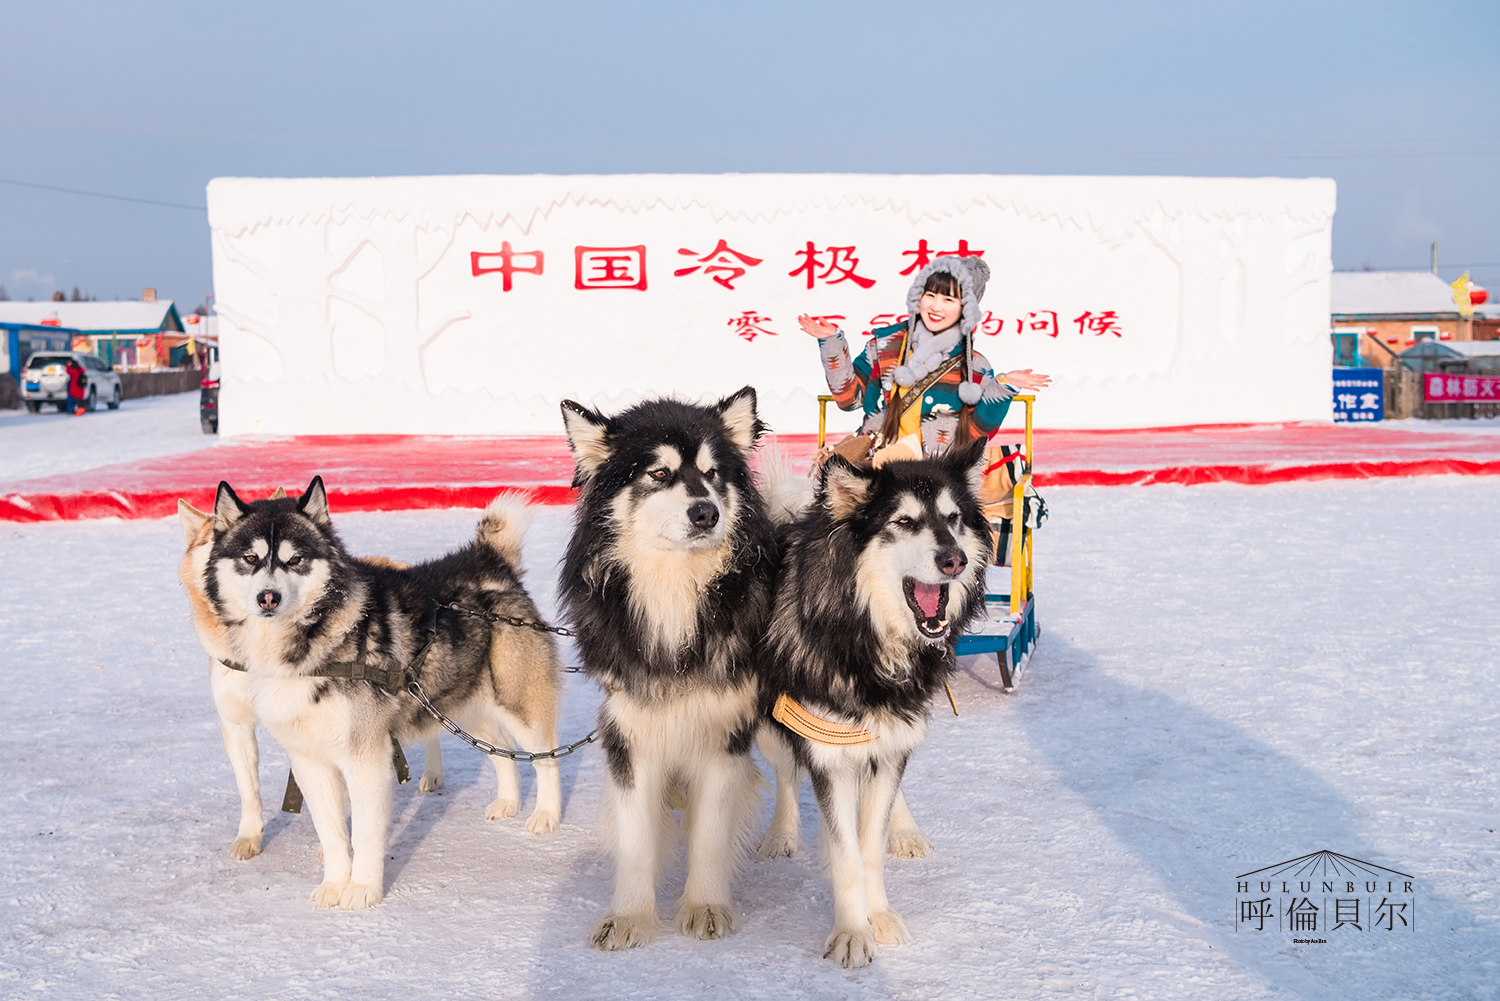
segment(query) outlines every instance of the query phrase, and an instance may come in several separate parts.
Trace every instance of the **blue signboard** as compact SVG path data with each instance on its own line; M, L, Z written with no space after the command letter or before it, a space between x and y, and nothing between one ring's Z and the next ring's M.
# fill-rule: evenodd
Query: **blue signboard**
M1332 372L1333 378L1333 418L1334 422L1377 421L1383 420L1383 368L1334 368Z

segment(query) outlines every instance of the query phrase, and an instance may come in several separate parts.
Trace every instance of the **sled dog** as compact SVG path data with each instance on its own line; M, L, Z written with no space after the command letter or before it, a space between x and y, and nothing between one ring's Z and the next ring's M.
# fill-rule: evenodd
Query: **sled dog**
M582 493L561 574L560 599L577 632L585 669L607 693L598 714L608 773L601 816L616 862L613 903L589 935L593 948L606 951L645 945L660 933L655 895L661 865L673 850L671 808L681 803L689 870L674 922L682 934L702 939L723 938L737 927L730 886L761 780L750 753L757 722L757 688L753 659L770 609L775 556L773 532L747 462L764 430L749 386L708 407L668 400L646 401L610 418L569 400L561 407Z
M528 515L520 499L502 494L486 509L470 544L446 556L406 568L351 559L333 529L322 479L316 477L301 497L242 502L227 482L219 485L202 579L209 609L223 630L226 655L244 668L252 714L286 750L318 833L324 860L324 880L311 897L318 906L361 910L383 897L384 853L395 782L391 743L408 744L438 732L438 725L395 678L413 669L435 707L477 737L504 747L507 732L528 752L554 748L561 681L555 646L547 633L492 622L486 615L541 621L519 580L520 546ZM535 833L552 832L560 821L561 791L556 760L536 761L538 802L526 826ZM497 796L485 813L490 820L514 816L521 803L515 762L496 756ZM352 667L376 679L389 671L384 683L325 675ZM344 823L347 803L353 826Z
M228 668L224 662L231 659L224 625L215 615L206 595L204 576L212 533L212 515L199 510L185 500L178 500L178 512L187 547L179 570L179 579L187 592L193 625L209 661L210 690L221 722L221 734L235 779L241 805L238 833L227 851L230 858L241 862L260 854L263 834L263 814L258 771L258 742L255 734L256 720L250 699L247 673ZM420 788L424 792L436 791L445 785L439 736L426 739ZM363 561L404 568L408 565L378 557L361 557ZM285 497L285 491L278 487L270 499Z
M808 771L821 812L834 898L834 922L824 956L852 969L869 964L878 945L910 942L909 932L886 898L884 865L892 813L908 758L924 739L930 703L954 667L953 639L982 611L990 533L974 494L985 465L982 441L933 459L889 462L877 470L860 469L836 456L827 460L812 509L780 532L781 562L774 608L758 663L762 682L758 747L777 773L779 801L766 842L795 844L798 772Z

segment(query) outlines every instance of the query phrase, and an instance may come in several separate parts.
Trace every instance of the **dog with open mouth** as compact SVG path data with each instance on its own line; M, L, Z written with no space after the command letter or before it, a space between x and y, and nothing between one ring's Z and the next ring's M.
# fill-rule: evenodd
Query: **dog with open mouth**
M954 640L982 612L990 536L976 493L986 463L982 439L936 458L890 462L877 469L859 468L834 455L827 462L812 506L802 517L780 529L781 565L771 622L760 655L762 725L756 743L777 774L778 802L766 840L795 844L798 821L795 794L801 772L809 772L821 813L833 887L834 923L824 955L850 969L868 965L881 945L910 942L906 926L887 901L883 869L893 811L908 758L924 739L931 702L955 667Z

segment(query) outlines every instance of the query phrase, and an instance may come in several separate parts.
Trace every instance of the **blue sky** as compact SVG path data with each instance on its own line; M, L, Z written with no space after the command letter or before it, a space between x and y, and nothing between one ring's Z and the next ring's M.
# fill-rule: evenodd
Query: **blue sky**
M0 60L0 179L201 207L213 176L349 176L409 174L807 171L1328 176L1338 181L1334 266L1426 267L1436 239L1445 279L1470 265L1477 280L1500 292L1500 3L963 3L360 3L7 3L0 16L8 43ZM213 287L204 213L0 183L0 282L13 298L46 298L54 288L132 299L146 285L191 307Z

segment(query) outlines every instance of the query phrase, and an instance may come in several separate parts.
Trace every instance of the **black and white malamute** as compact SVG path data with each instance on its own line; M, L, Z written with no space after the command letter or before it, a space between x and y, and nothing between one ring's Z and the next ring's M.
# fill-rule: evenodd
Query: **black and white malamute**
M835 456L827 461L811 509L780 531L781 565L773 614L760 656L762 729L757 744L778 773L777 807L761 852L769 845L796 846L799 773L810 773L822 816L834 897L834 924L824 955L851 969L869 964L880 944L909 942L906 926L887 901L883 864L905 764L925 736L930 705L954 667L953 639L983 610L985 569L990 552L989 530L974 494L986 464L982 441L934 459L889 462L877 470L860 469Z
M260 854L263 833L263 812L258 771L259 749L255 731L258 722L250 698L248 673L226 667L226 661L233 662L226 629L207 598L205 571L213 537L213 515L199 510L185 500L178 500L179 520L184 531L186 547L178 575L187 593L193 624L209 661L210 692L220 718L223 741L240 798L240 815L237 833L228 850L229 857L240 862ZM436 733L425 742L420 790L433 793L444 785L440 742ZM362 557L362 561L400 567L404 564L379 557ZM270 499L285 497L285 491L278 487Z
M585 669L607 692L598 716L608 769L602 815L617 863L612 905L590 934L595 949L617 950L646 944L659 933L656 892L660 867L673 848L670 804L682 803L688 846L688 875L675 920L679 932L702 939L722 938L736 927L730 884L741 857L741 843L761 780L750 753L757 722L756 648L762 639L771 604L775 552L773 532L747 462L762 433L754 390L748 387L709 407L668 400L647 401L610 418L568 400L562 408L581 493L561 576L560 599L577 632Z
M502 495L484 512L472 543L444 557L406 568L349 557L332 527L322 480L316 477L302 496L243 503L226 482L220 484L213 514L212 538L203 567L204 595L227 645L221 654L244 667L252 713L285 749L316 826L324 858L324 881L311 897L319 907L366 908L382 900L385 850L395 777L392 742L408 745L435 733L439 726L402 686L318 675L333 665L364 664L371 675L391 669L397 675L420 659L419 682L436 707L474 735L504 747L507 733L529 752L555 747L561 680L555 645L546 633L491 622L481 614L540 621L519 579L520 545L528 515L520 499ZM526 826L535 833L552 832L560 821L561 795L557 761L537 761L537 806ZM519 777L514 762L494 756L499 792L485 813L490 820L513 816L520 807ZM439 605L450 605L482 615L465 614Z

